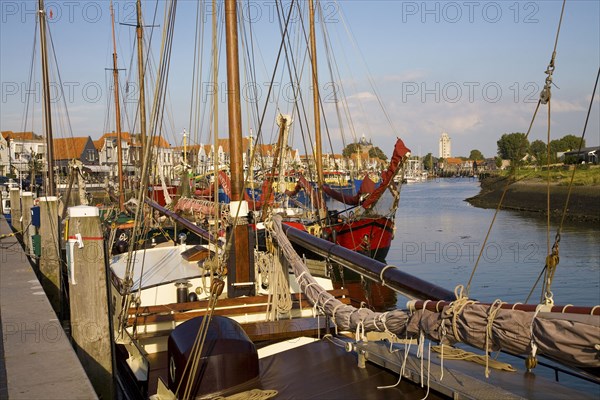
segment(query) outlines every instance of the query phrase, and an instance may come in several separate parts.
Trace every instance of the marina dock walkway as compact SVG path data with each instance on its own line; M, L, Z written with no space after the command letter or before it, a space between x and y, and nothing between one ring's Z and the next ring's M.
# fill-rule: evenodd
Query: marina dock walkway
M0 344L0 399L93 399L98 398L83 368L45 294L17 238L9 235L0 240L0 333L2 337ZM12 232L5 218L0 216L0 235L6 235Z

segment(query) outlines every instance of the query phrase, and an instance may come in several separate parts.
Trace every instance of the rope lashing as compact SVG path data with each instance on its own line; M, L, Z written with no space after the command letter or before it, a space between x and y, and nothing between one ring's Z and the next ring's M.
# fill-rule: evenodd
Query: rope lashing
M452 329L455 341L460 341L460 335L459 337L457 322L458 318L466 306L471 305L477 303L476 301L470 299L463 294L464 289L462 285L458 285L455 290L456 301L451 302L444 314L450 314L452 317Z
M542 310L542 306L538 306L532 318L530 332L530 345L531 349L530 353L525 361L525 366L529 372L537 366L537 360L536 356L538 347L535 342L533 333L534 325L535 320L538 314Z
M443 359L452 360L464 360L474 362L481 365L485 365L489 362L489 366L494 369L515 372L517 371L512 365L493 359L486 361L487 357L457 348L449 346L445 347L443 356L441 355L439 356ZM432 350L440 354L442 350L441 346L432 346Z
M490 349L489 348L491 338L492 340L493 328L493 324L494 320L501 308L504 303L500 299L496 299L490 307L487 319L486 332L485 356L486 362L485 367L486 365L485 374L486 378L489 378L489 372L490 374L489 365L489 353Z

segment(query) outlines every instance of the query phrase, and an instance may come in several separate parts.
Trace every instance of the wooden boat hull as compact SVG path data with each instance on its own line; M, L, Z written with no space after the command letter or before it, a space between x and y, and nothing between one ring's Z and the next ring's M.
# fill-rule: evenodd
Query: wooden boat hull
M369 256L380 261L384 261L389 251L394 235L394 220L390 218L382 217L376 218L364 218L349 222L342 223L331 226L324 229L330 241L334 242L344 247Z

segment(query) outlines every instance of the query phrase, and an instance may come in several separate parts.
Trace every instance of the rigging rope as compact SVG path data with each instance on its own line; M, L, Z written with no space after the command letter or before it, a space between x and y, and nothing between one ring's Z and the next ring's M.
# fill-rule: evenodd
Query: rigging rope
M547 75L544 88L541 93L524 139L522 142L517 154L521 154L525 147L526 140L528 138L539 109L542 104L547 104L550 108L550 103L552 79L552 75L555 69L555 60L560 30L562 23L566 0L563 0L560 17L557 29L552 55L546 73ZM505 185L491 222L472 271L466 287L466 296L469 295L471 284L490 235L493 226L511 182L511 178L507 176ZM550 134L550 110L548 113L548 138ZM512 170L513 178L516 173L516 166L513 166ZM549 138L548 140L548 152L549 150ZM548 217L549 219L549 207L548 205ZM550 224L548 219L548 230Z

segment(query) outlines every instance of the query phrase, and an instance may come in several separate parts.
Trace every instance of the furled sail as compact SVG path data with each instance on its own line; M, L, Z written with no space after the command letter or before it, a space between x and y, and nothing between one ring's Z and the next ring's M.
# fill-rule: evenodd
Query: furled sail
M501 350L514 354L529 356L540 354L566 365L590 370L600 368L598 344L600 340L600 316L596 307L577 313L568 311L566 307L561 307L562 312L542 307L535 312L519 310L517 306L497 301L492 304L482 304L456 294L457 299L452 302L421 302L420 306L414 301L409 303L410 310L397 310L381 313L362 308L358 309L338 301L317 284L292 246L282 229L280 216L273 216L272 233L292 269L301 288L311 303L330 317L339 329L361 332L375 331L384 332L403 338L419 338L422 334L434 341L446 344L465 343L488 352ZM426 308L428 303L433 310Z

